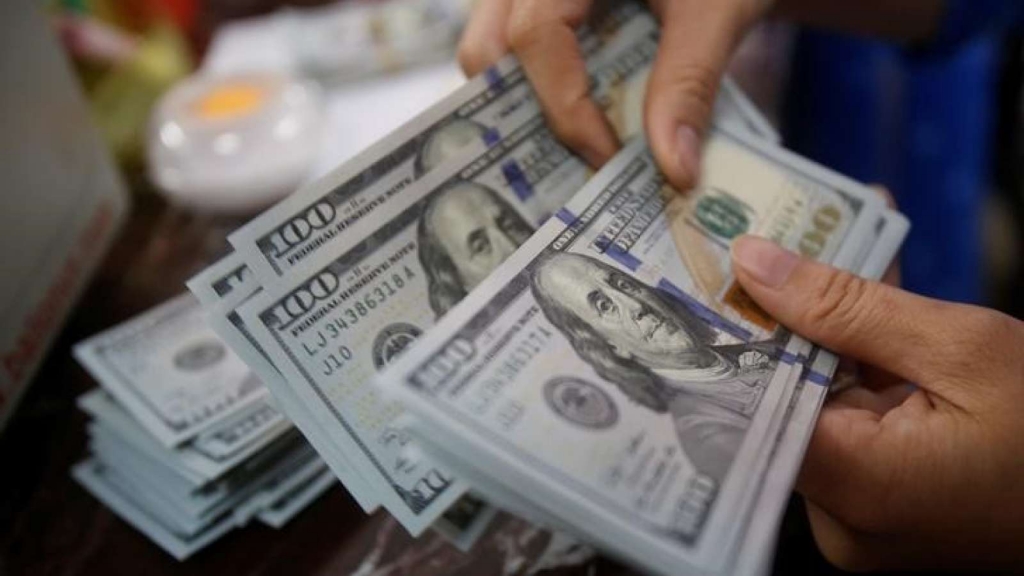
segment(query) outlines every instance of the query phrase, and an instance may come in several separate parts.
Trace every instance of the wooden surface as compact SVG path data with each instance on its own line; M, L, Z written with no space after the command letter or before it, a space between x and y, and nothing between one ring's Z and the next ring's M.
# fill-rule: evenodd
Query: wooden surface
M186 279L229 250L224 237L245 220L200 217L169 207L152 195L136 197L132 216L62 332L0 442L0 574L101 574L105 576L151 574L261 575L266 574L358 574L362 576L531 574L552 563L570 565L547 569L543 573L606 576L634 573L599 555L581 562L579 549L551 556L559 541L513 517L502 517L470 554L462 554L432 534L414 541L383 512L367 518L341 488L334 488L283 529L274 530L255 523L232 532L183 563L178 563L99 503L69 477L69 468L86 454L85 416L75 406L76 397L97 385L69 355L72 344L182 292ZM774 569L777 574L832 573L814 549L799 503L794 501L783 524L780 552Z

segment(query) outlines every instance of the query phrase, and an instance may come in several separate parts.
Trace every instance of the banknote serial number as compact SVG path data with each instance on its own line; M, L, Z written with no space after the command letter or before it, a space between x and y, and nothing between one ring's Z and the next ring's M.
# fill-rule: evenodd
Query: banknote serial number
M348 306L339 310L337 314L325 320L315 332L311 341L302 341L302 348L309 358L316 357L326 349L333 348L329 355L324 359L323 375L328 376L341 369L353 358L353 352L346 346L342 345L334 348L335 341L357 326L377 309L402 291L416 275L411 268L406 266L394 272L390 276L367 288L367 292Z

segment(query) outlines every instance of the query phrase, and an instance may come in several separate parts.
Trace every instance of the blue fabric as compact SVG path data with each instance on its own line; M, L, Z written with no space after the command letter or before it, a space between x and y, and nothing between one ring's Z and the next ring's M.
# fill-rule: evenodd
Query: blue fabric
M999 41L981 32L972 39L928 53L926 57L877 41L805 30L796 39L786 102L784 129L786 146L859 180L888 186L913 224L903 251L903 286L913 291L947 300L978 303L983 300L981 231L983 202L988 188Z
M993 32L1002 32L1012 29L1019 29L1024 26L1024 1L1018 0L946 0L947 5L944 20L934 41L934 46L939 47L954 46L977 35Z

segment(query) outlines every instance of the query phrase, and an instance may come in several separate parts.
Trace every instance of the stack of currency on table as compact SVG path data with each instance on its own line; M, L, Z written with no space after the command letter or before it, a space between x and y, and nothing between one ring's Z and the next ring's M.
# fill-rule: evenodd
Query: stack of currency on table
M79 397L79 406L93 419L88 425L90 457L73 468L73 476L94 496L176 558L183 559L230 530L255 518L278 529L337 481L322 460L280 412L260 380L207 325L198 302L191 294L184 294L75 346L74 354L102 386Z
M837 358L790 334L756 307L736 284L730 268L729 243L744 232L764 236L814 259L878 278L899 249L909 224L872 190L781 149L769 125L730 80L722 86L697 188L683 195L666 187L643 138L641 117L646 77L659 41L656 21L637 3L620 3L578 32L595 98L626 147L596 175L556 140L517 61L506 58L360 155L270 209L228 237L236 251L190 282L215 330L261 378L282 408L365 511L385 508L414 536L431 526L469 547L499 508L576 537L642 569L659 573L758 573L770 565L775 532Z

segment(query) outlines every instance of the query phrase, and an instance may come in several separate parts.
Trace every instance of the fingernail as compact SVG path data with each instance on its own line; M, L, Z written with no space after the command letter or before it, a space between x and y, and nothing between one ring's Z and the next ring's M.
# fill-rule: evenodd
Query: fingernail
M696 130L687 125L681 125L677 128L676 135L676 152L680 168L689 177L691 184L696 184L699 178L700 166L700 153L701 143L700 138Z
M791 274L799 263L800 259L796 254L781 247L772 241L749 235L745 235L735 240L732 245L731 251L734 264L740 267L761 284L771 288L776 288L785 284Z

